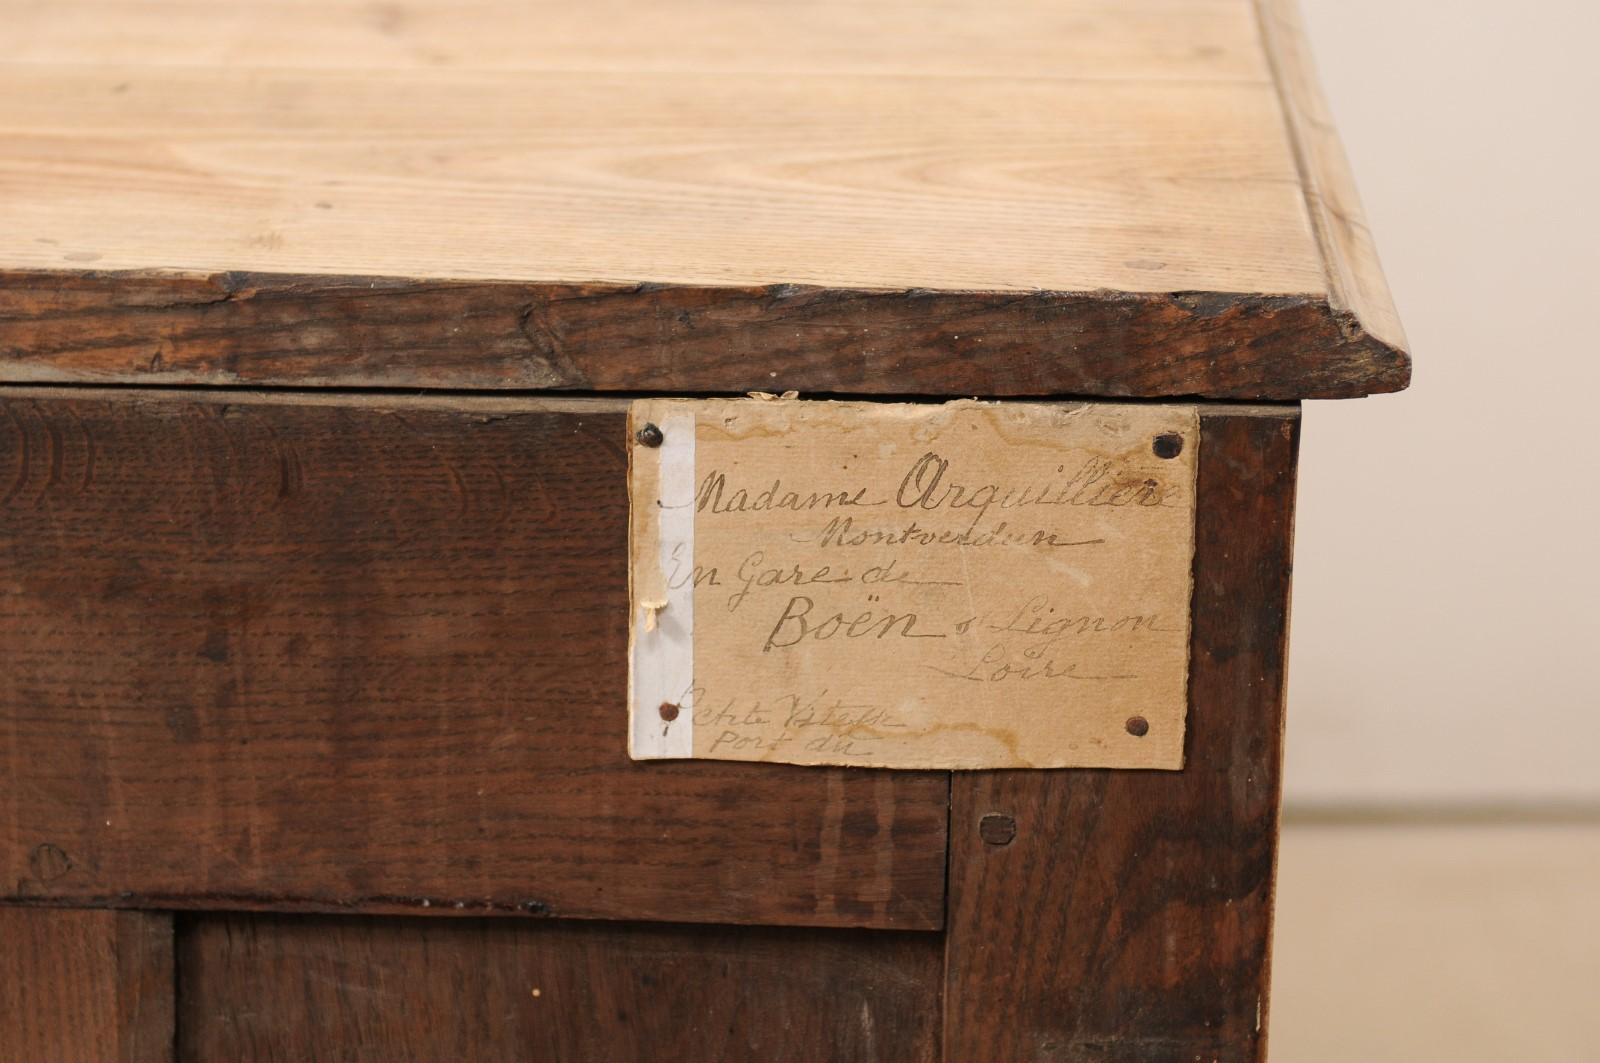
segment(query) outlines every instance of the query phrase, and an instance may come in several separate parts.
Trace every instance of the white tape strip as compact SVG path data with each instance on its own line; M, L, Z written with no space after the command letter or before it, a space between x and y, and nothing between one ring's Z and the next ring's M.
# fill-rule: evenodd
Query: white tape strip
M695 428L694 413L687 410L670 414L659 426L665 438L658 452L660 493L659 530L660 566L667 585L667 606L656 611L640 608L634 618L633 703L630 753L635 759L686 758L693 756L693 663Z

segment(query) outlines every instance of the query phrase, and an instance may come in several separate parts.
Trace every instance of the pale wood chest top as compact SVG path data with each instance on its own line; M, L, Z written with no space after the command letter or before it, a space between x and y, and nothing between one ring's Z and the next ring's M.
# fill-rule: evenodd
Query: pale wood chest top
M9 0L0 92L0 368L8 379L279 383L734 391L767 383L841 392L1184 395L1248 398L1336 397L1403 388L1410 372L1402 334L1286 0L960 0L775 4L744 0L422 3ZM151 343L111 320L133 307L171 319Z

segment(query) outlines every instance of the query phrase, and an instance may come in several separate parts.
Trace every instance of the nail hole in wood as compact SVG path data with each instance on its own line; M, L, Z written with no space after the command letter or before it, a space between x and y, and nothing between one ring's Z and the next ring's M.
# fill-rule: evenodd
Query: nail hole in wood
M1016 833L1016 823L1012 816L1000 814L987 814L980 820L979 833L982 840L987 844L1001 846L1009 844L1014 838Z

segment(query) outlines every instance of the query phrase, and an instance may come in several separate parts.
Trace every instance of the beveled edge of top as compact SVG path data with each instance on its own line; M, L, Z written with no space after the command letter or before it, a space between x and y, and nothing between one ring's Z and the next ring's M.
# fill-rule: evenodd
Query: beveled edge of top
M1404 389L1411 377L1405 348L1374 332L1358 311L1327 296L1231 293L1009 292L850 289L787 285L739 287L502 281L434 281L412 278L141 271L40 270L0 272L0 382L736 394L754 390L796 390L812 394L1022 397L1192 398L1249 401L1349 398Z

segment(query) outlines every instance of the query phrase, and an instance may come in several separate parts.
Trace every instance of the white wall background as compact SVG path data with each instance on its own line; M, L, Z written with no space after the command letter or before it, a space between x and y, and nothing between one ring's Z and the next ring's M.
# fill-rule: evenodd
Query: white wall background
M1413 390L1394 397L1308 404L1303 442L1290 679L1287 784L1290 805L1423 804L1600 806L1600 211L1600 10L1591 0L1539 0L1515 5L1483 0L1301 0L1323 83L1343 136L1417 364Z

